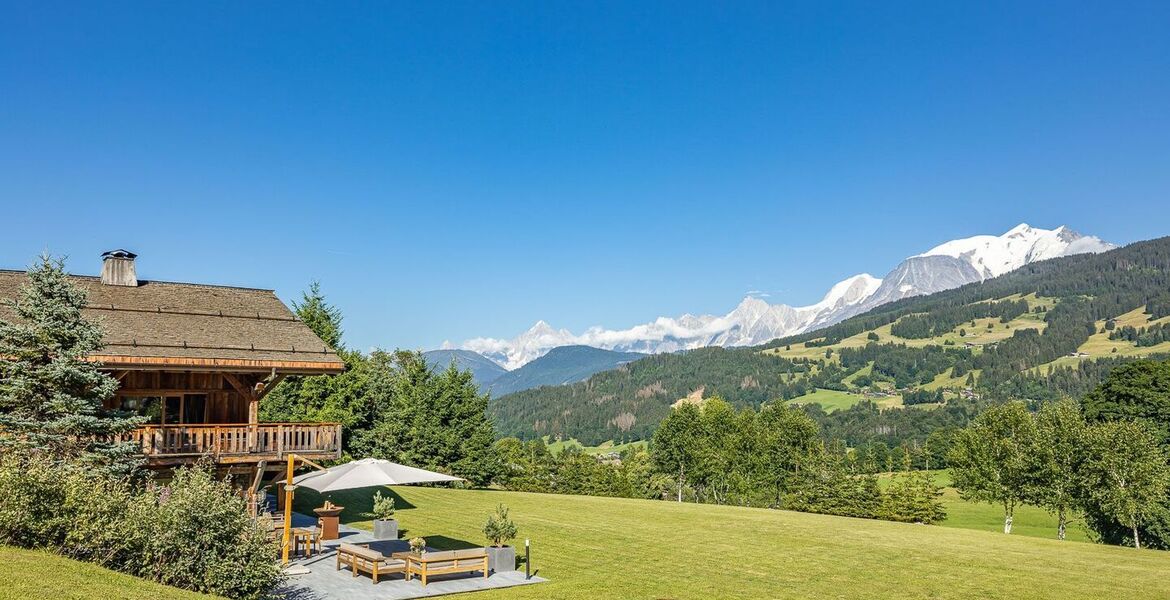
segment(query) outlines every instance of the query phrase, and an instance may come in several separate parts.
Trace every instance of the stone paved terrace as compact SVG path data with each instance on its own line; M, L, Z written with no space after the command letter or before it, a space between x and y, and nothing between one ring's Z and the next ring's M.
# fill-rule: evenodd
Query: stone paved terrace
M290 565L305 567L310 571L306 574L290 576L278 592L278 596L290 600L400 600L441 596L481 590L536 584L547 580L534 576L526 581L524 571L495 572L487 580L477 574L459 574L434 578L424 588L418 578L407 583L399 573L382 579L375 585L367 573L354 578L346 566L337 571L335 548L341 542L369 544L371 548L387 554L410 549L406 540L377 540L368 532L345 525L340 525L340 540L323 542L321 553L314 552L311 558L300 557L290 561ZM293 526L312 527L317 519L294 512Z

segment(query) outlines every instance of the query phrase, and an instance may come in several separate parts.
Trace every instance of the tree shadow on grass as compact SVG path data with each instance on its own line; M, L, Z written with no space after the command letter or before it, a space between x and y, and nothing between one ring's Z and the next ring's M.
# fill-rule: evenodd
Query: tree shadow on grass
M432 535L425 538L427 547L442 551L449 550L457 550L479 548L484 548L483 544L478 544L468 541L440 535Z
M416 507L390 488L382 487L377 487L346 490L321 494L308 488L301 487L296 490L294 498L294 509L303 514L313 515L313 509L323 506L327 499L337 505L345 507L339 518L341 523L347 524L372 520L368 513L373 509L374 493L381 492L384 497L388 496L393 498L395 502L395 510L410 510Z

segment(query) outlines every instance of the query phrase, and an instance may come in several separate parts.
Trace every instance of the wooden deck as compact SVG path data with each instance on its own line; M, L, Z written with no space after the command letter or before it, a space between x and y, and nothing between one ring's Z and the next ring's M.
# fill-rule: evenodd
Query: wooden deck
M341 425L336 423L260 423L256 424L213 424L199 425L145 426L117 438L118 441L134 441L138 443L150 466L166 466L192 462L207 456L219 464L242 464L263 461L279 461L291 453L315 459L335 459L341 456Z

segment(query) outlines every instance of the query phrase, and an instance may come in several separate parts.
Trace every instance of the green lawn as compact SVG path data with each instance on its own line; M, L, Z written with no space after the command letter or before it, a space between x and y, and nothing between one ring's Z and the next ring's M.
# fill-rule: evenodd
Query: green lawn
M42 552L24 550L0 546L0 600L54 599L53 600L151 600L163 598L183 600L212 600L216 597L190 592L154 583L85 563Z
M1001 506L982 503L976 503L963 500L952 486L949 471L932 471L932 478L936 484L944 487L943 502L948 517L940 526L1002 533L1003 523L1003 511ZM1057 521L1055 517L1042 509L1029 506L1016 507L1013 522L1013 535L1017 535L1052 539L1056 539ZM1066 540L1085 542L1089 541L1088 532L1079 521L1073 520L1067 527ZM881 475L878 482L884 486L890 477L885 475Z
M547 435L544 440L548 446L550 453L556 454L567 448L575 448L580 450L584 453L593 455L604 454L614 452L620 453L626 450L640 447L645 448L649 443L642 440L620 444L616 444L612 441L608 441L596 446L586 446L575 439L556 441L550 441Z
M862 401L863 397L859 395L841 391L833 390L819 389L815 391L793 399L787 402L793 405L812 404L816 404L820 406L827 412L833 412L839 410L848 408Z
M1164 575L1170 567L1170 553L1037 538L948 527L923 526L770 510L639 500L535 494L502 491L399 487L399 520L404 537L425 536L430 544L442 547L482 545L481 523L497 502L510 506L521 535L533 541L533 566L552 582L532 587L477 593L475 599L718 598L1139 598L1170 597L1170 582ZM370 491L335 494L333 499L356 513L368 507ZM298 494L301 511L320 503L321 499L305 491ZM357 517L349 517L356 525L369 527Z

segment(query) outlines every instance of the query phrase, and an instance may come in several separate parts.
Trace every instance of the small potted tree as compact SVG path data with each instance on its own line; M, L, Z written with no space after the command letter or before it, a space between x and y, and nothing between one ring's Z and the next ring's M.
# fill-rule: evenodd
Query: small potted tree
M486 549L489 560L489 569L494 572L515 570L516 564L515 548L506 543L517 537L517 526L509 519L509 510L504 504L499 504L493 514L489 516L484 526L483 531L490 544Z
M393 496L385 496L379 491L374 495L372 510L365 514L373 519L375 539L398 539L398 523L393 517L395 510L395 502Z

